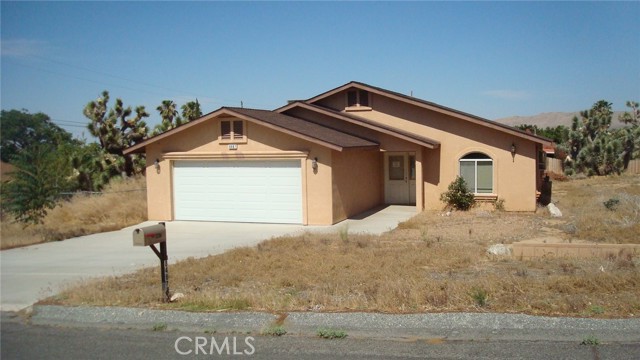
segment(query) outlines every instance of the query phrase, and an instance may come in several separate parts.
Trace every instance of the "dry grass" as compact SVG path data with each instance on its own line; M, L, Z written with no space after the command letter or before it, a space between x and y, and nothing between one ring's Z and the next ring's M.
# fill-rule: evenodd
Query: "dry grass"
M640 176L636 175L626 174L619 176L597 177L560 183L554 182L553 199L564 214L563 222L556 227L565 231L569 239L578 239L609 243L640 243ZM605 202L612 200L613 206L610 210L605 206Z
M551 219L544 209L532 215L478 210L467 212L455 212L448 217L438 212L425 212L400 225L398 229L380 236L356 235L341 232L333 234L312 234L268 240L252 248L239 248L221 255L200 259L187 259L170 266L170 290L186 294L179 302L162 304L158 269L154 267L127 275L94 280L70 289L47 301L64 304L112 305L173 308L202 311L247 310L279 312L294 311L371 311L397 313L456 311L485 311L592 317L634 317L640 315L640 260L637 255L626 253L604 259L546 259L531 261L496 257L486 254L487 245L494 243L509 243L539 236L541 229L556 226L563 229L567 226L566 220ZM599 198L623 194L637 195L637 178L620 177L583 180L554 185L561 209L580 227L579 218L590 213L580 209L588 200L608 212ZM610 238L616 241L628 240L629 232L620 231ZM620 204L616 215L627 214ZM597 195L579 194L597 189ZM601 209L593 209L595 215Z
M158 270L154 268L127 275L96 280L64 292L51 301L64 304L117 305L164 307L204 311L229 310L290 311L375 311L395 313L446 311L492 311L555 315L627 317L640 313L640 275L638 259L622 258L579 260L556 259L543 262L522 262L515 259L497 259L485 254L485 245L464 239L445 241L422 240L419 231L404 230L377 236L350 235L346 241L338 235L307 234L301 237L285 237L266 241L253 248L239 248L218 256L182 261L170 267L171 290L187 295L177 303L165 305L159 302L160 288Z
M145 185L145 181L143 177L134 179L115 181L109 184L102 195L76 195L67 201L61 201L59 206L50 211L41 225L31 225L26 227L22 224L14 222L8 215L2 218L1 226L2 238L0 244L0 249L6 249L50 241L62 240L73 237L108 231L116 230L145 221L147 217L146 200Z

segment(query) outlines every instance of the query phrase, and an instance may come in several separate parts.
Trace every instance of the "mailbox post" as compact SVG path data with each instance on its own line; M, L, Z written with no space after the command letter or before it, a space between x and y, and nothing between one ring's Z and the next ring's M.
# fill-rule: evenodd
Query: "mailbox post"
M160 260L160 268L162 285L163 299L164 302L170 302L170 295L168 281L168 258L166 240L166 229L164 221L157 224L159 225L154 225L141 228L135 229L133 233L133 246L149 246L158 257ZM155 244L159 243L160 248L159 252L155 245Z

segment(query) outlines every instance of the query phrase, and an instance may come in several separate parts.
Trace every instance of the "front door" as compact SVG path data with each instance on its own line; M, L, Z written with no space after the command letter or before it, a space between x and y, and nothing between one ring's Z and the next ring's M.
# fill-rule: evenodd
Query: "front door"
M390 204L416 204L416 177L415 154L406 152L390 152L385 154L384 164L385 166L385 203Z

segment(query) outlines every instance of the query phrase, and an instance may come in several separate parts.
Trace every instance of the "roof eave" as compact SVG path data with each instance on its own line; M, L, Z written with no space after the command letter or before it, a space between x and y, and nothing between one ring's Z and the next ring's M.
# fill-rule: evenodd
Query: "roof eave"
M249 121L290 135L321 145L340 152L345 148L339 145L327 142L310 136L263 121L252 117L245 114L240 113L228 108L223 108L229 112L229 114L237 117L241 119Z
M185 130L200 123L205 122L220 115L224 108L219 108L219 109L204 115L201 117L176 127L157 135L148 138L144 140L139 143L127 148L123 150L123 154L125 155L137 153L144 153L145 147L149 145L165 138L174 134Z
M296 102L276 110L274 111L283 112L289 110L295 107L300 107L312 111L319 112L319 113L353 123L357 125L365 127L417 144L430 149L435 149L440 146L440 142L432 139L418 139L394 130L390 129L374 124L367 122L363 119L357 119L353 117L345 115L333 110L328 109L304 102Z
M388 90L380 88L356 81L352 81L348 83L318 95L305 101L307 103L312 103L345 90L349 88L354 87L372 92L382 96L386 96L394 99L400 101L458 118L501 131L509 133L512 135L522 138L544 145L550 144L552 140L535 135L526 133L518 129L467 113L424 100ZM293 104L290 104L282 108L275 110L278 111Z

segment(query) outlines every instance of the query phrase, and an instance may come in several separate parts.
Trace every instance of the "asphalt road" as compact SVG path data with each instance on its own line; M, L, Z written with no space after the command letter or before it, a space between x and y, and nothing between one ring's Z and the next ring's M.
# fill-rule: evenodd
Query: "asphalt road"
M623 343L613 342L592 346L582 345L574 341L453 341L430 339L385 340L366 338L350 338L339 340L328 340L312 337L287 335L280 337L271 337L254 335L172 331L158 331L134 329L94 328L36 325L32 325L18 317L11 318L3 316L1 327L0 356L3 360L22 359L170 359L205 358L306 359L533 359L640 359L640 343Z

